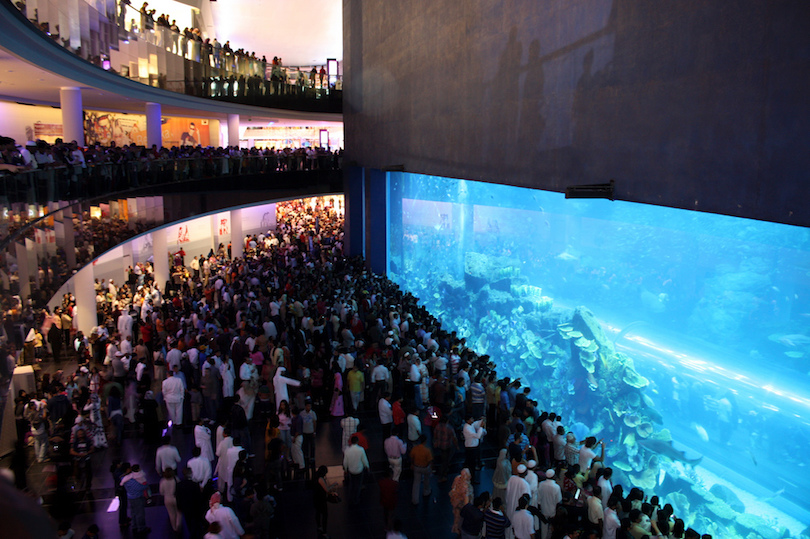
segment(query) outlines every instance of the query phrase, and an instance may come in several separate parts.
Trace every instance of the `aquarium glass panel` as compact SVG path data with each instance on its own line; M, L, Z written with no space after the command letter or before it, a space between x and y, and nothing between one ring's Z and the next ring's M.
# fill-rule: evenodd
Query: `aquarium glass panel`
M388 275L413 294L451 330L456 330L478 354L489 354L503 376L520 377L542 409L562 413L563 423L581 439L590 434L606 440L606 461L614 470L615 482L661 495L690 526L718 537L799 536L810 524L805 493L810 491L810 471L805 463L810 440L810 233L808 229L678 209L603 200L566 200L562 194L486 183L403 173L388 173Z

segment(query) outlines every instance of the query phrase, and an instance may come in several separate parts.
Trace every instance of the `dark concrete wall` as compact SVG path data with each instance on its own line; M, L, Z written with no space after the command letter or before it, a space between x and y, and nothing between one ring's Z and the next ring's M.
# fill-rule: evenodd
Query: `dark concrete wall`
M409 171L563 191L567 185L616 181L617 198L810 226L810 211L805 200L810 173L810 2L751 0L736 1L524 0L443 0L396 2L385 0L344 0L345 117L347 160L368 168L402 165Z

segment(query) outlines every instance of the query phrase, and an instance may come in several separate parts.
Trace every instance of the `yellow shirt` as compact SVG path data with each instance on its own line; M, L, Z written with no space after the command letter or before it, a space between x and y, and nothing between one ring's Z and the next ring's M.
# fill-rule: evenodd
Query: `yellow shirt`
M364 389L364 375L361 371L357 370L351 370L348 375L348 383L350 392L362 392Z

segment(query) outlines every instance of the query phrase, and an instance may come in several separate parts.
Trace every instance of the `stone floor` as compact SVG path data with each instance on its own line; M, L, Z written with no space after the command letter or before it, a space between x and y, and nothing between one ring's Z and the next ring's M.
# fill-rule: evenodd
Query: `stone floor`
M156 446L146 445L138 434L137 425L129 425L120 448L110 447L94 454L92 489L87 493L72 491L67 499L57 500L54 493L55 467L52 463L32 464L27 475L29 490L42 497L43 506L58 521L69 521L79 538L93 522L99 526L103 538L132 536L131 531L119 529L110 466L116 457L131 463L139 463L153 484L152 491L158 492L154 458ZM360 414L370 445L369 456L373 479L367 479L360 506L350 508L341 484L339 493L344 501L329 507L328 535L334 538L384 538L383 514L379 501L376 480L381 478L387 464L382 448L382 431L375 413L368 411ZM432 478L433 494L414 507L410 502L411 476L405 472L400 482L399 502L395 517L403 522L403 531L410 539L454 537L450 531L453 519L448 494L452 481L438 483L436 476ZM306 480L295 480L285 483L283 491L275 494L277 502L275 528L278 537L318 538L315 525L312 492ZM340 426L336 421L319 421L316 443L316 465L330 466L330 475L341 476L340 467L342 463ZM153 505L147 508L147 523L152 529L151 537L177 537L170 528L167 514L159 496L155 496ZM475 486L476 493L492 489L491 478L495 452L491 444L485 444L483 452L485 467L481 474L481 484ZM184 462L191 458L193 434L174 428L170 433L173 442L179 449ZM251 434L254 442L255 467L257 474L263 471L263 424L254 421ZM463 453L458 452L452 470L458 471L462 465ZM10 457L0 460L0 466L10 466ZM29 449L29 462L33 461L33 450ZM189 537L185 530L181 537ZM320 417L328 417L322 411Z

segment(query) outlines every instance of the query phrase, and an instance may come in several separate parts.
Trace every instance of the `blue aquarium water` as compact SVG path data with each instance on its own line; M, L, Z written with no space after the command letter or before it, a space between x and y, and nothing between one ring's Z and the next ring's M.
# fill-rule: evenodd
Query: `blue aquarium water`
M388 275L413 294L450 329L458 331L479 354L489 354L503 376L520 377L543 409L562 413L565 424L581 438L589 433L606 439L608 464L614 469L617 482L663 496L690 525L715 537L770 538L800 535L810 523L806 494L810 489L810 467L806 466L810 437L810 229L654 206L602 200L567 200L560 194L486 183L403 173L388 173Z

